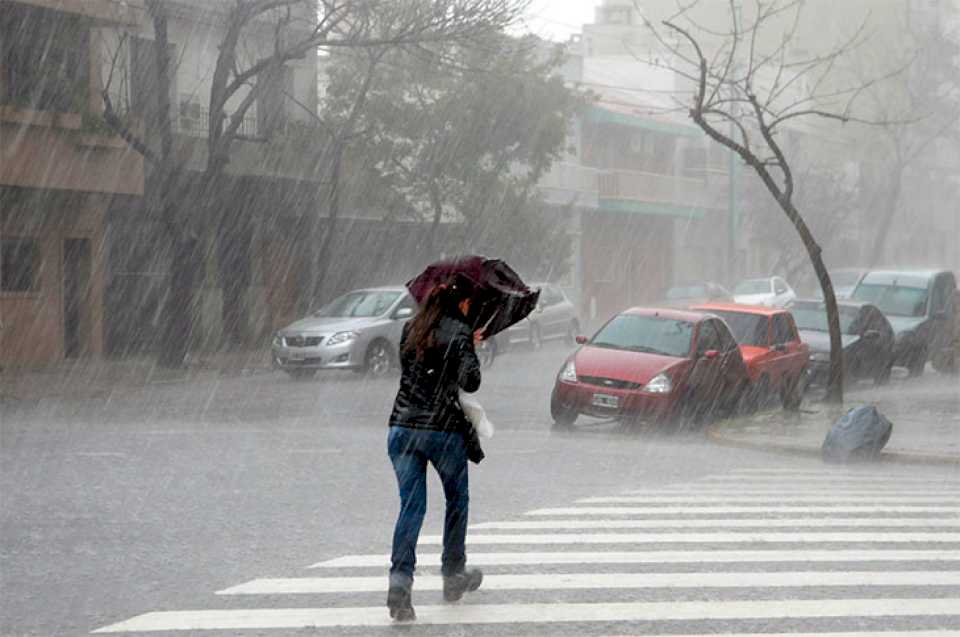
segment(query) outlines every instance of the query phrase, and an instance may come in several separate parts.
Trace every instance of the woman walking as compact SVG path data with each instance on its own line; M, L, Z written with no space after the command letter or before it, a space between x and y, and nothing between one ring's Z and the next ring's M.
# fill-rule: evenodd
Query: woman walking
M394 532L387 605L392 618L399 621L415 620L411 595L416 558L415 551L426 508L426 468L431 463L440 476L446 500L442 561L443 593L445 601L458 601L466 591L476 590L482 582L482 574L478 569L466 570L465 540L468 517L468 458L480 461L467 441L474 433L459 404L458 391L475 392L482 379L474 345L478 340L468 322L474 287L469 278L457 274L448 281L436 287L426 300L417 316L405 326L400 348L402 372L399 389L389 423L388 452L398 481L401 505Z

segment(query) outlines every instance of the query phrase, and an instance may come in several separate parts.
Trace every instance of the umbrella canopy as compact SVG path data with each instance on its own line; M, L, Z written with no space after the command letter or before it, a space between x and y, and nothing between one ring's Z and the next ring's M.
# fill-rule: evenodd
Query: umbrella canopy
M476 255L472 255L436 262L426 267L422 273L407 283L407 288L418 304L422 304L436 285L445 282L458 273L470 279L474 283L475 291L469 319L474 325L483 327L483 337L488 338L527 317L537 307L540 291L529 288L515 271L503 261Z

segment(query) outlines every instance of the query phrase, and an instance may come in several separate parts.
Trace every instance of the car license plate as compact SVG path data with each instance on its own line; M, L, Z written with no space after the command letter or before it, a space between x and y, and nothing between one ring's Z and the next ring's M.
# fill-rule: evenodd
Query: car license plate
M597 407L611 409L615 409L619 407L619 397L611 395L598 393L593 395L592 404Z
M294 362L301 362L305 360L305 355L303 354L293 354L290 356L290 360Z

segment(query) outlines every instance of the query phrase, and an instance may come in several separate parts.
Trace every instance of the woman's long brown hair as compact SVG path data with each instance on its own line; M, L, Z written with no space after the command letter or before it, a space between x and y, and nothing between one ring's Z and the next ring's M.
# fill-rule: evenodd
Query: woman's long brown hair
M426 350L434 344L434 338L437 325L444 316L456 316L460 314L459 303L473 295L474 287L470 279L458 274L453 276L446 282L435 287L431 292L418 313L412 321L404 346L404 352L415 350L418 361L422 359Z

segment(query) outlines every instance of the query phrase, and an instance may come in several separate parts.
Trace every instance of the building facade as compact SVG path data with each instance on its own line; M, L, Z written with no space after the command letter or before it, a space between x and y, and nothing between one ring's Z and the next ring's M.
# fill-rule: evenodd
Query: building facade
M143 192L143 160L119 138L103 130L94 114L102 111L98 70L101 29L121 28L136 21L136 13L116 3L97 0L25 1L5 2L0 17L0 250L0 366L42 366L77 357L102 354L104 347L104 295L106 280L106 216L111 203L116 196L140 197Z

